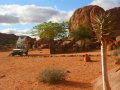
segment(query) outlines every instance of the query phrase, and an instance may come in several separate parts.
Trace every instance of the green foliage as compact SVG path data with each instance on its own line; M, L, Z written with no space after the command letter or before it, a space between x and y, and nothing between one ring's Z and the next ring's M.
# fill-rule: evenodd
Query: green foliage
M78 40L83 40L91 38L93 34L94 33L90 32L92 31L87 28L82 26L80 27L76 30L70 32L70 36L71 36Z
M37 34L40 38L44 38L49 40L60 39L64 37L66 37L67 33L66 34L66 30L65 26L66 28L66 23L62 22L64 23L58 23L48 22L44 22L44 23L37 25L34 27L33 28L33 32L32 33L36 36Z
M54 69L48 68L44 70L39 74L38 79L39 82L47 83L51 84L55 84L60 83L64 81L65 81L66 76L67 76L66 72L62 71L64 70L58 69Z

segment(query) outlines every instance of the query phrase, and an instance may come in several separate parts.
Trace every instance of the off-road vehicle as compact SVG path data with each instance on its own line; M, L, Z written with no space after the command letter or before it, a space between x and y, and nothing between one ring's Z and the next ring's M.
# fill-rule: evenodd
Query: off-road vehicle
M11 55L13 56L18 55L22 56L25 55L23 54L28 55L28 50L24 49L13 49Z
M27 37L25 36L20 36L17 41L16 44L16 48L12 50L11 54L9 55L13 56L18 55L22 56L25 55L23 54L28 55L29 45L27 42Z

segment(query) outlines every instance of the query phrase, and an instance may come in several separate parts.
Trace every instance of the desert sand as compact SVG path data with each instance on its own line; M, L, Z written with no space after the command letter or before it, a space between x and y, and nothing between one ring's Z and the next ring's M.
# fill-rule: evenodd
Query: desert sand
M25 56L19 57L21 56L10 57L8 56L10 52L11 51L4 52L0 52L0 90L93 90L92 82L101 75L101 68L100 55L100 51L89 52L68 54L54 54L50 55L49 52L49 50L45 49L43 50L33 50L29 51L29 56ZM39 84L37 78L40 72L46 68L60 68L65 70L68 72L68 76L65 82L61 84L55 85L51 85L40 83ZM115 62L115 61L114 57L110 56L108 56L108 70L110 70L118 66L114 64ZM90 55L92 60L92 62L85 62L83 59L83 55L86 54L86 53Z

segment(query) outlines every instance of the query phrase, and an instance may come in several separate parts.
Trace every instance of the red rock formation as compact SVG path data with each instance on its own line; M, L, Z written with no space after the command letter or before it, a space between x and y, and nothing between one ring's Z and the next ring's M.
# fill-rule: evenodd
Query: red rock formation
M92 29L93 25L92 27L92 23L94 23L94 20L93 19L95 15L97 15L102 12L110 13L110 16L112 17L110 17L113 22L114 22L113 27L114 25L114 31L117 32L117 33L112 36L115 37L119 35L120 35L120 7L118 7L105 11L104 10L104 9L98 6L94 5L88 5L90 6L86 6L82 8L77 9L72 16L69 21L69 26L70 32L72 30L76 30L77 29L81 26L84 26L89 28Z
M110 20L113 20L114 24L114 26L113 24L115 32L118 32L114 34L116 35L114 36L116 36L120 35L120 7L117 7L113 8L109 10L106 11L107 13L110 12L111 16L112 19Z
M75 30L81 26L84 26L89 28L92 29L91 20L92 22L92 17L94 17L94 15L101 13L99 12L104 12L104 8L103 10L101 7L94 5L89 5L91 6L86 6L82 8L80 8L75 11L73 15L70 19L69 24L70 24L69 29L71 30Z
M85 54L84 61L87 62L91 62L91 59L89 55L87 54Z
M120 42L120 36L117 36L116 38L116 42Z

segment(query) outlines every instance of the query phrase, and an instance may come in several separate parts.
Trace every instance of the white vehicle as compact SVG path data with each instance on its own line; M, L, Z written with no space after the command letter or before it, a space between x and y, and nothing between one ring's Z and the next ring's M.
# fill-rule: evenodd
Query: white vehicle
M12 54L12 56L19 55L21 56L25 54L26 55L28 55L28 52L29 46L27 42L27 37L25 36L20 36L17 41L16 46L16 48L12 50L11 56Z
M28 50L24 49L13 49L11 55L13 56L18 55L23 56L23 54L28 55Z

